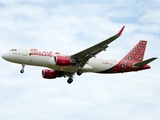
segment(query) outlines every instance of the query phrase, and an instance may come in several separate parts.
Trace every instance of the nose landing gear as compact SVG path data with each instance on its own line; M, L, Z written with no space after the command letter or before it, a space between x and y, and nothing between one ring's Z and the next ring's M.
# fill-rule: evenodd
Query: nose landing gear
M21 68L20 73L24 73L25 64L23 62L22 66L22 70Z

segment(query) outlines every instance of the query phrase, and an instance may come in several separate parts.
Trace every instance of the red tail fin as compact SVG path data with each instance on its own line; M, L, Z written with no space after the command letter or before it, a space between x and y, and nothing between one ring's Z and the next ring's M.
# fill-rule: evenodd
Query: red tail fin
M125 72L134 71L140 70L139 68L135 68L133 65L133 63L137 63L142 61L144 56L145 51L147 43L147 41L141 40L140 40L134 48L121 60L120 60L118 64L113 67L113 68L106 72L111 73L118 73L123 72L121 73Z
M134 48L121 60L126 62L130 61L137 62L141 62L143 59L146 47L147 43L147 41L141 40L140 40Z

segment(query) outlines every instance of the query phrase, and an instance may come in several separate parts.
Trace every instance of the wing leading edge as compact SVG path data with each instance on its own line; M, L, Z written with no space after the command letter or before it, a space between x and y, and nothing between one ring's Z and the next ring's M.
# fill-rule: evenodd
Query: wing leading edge
M112 42L119 37L122 33L125 27L126 26L123 26L118 33L111 37L101 42L86 49L71 56L71 57L76 63L77 64L81 67L83 67L87 62L90 58L95 57L95 55L96 55L102 51L105 51L108 46L108 44Z

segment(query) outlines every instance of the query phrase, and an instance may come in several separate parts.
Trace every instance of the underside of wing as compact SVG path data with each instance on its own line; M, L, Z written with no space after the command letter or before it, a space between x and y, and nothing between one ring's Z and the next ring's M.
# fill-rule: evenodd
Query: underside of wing
M116 39L121 35L125 27L124 25L119 32L113 36L97 44L86 49L71 56L72 60L81 67L83 67L87 62L90 58L95 57L95 55L96 55L102 51L105 51L109 44Z

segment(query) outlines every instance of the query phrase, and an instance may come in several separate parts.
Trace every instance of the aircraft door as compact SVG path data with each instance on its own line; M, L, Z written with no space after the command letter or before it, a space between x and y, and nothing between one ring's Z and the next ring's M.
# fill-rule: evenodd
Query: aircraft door
M28 56L28 52L27 49L23 49L22 52L23 57L24 56Z

